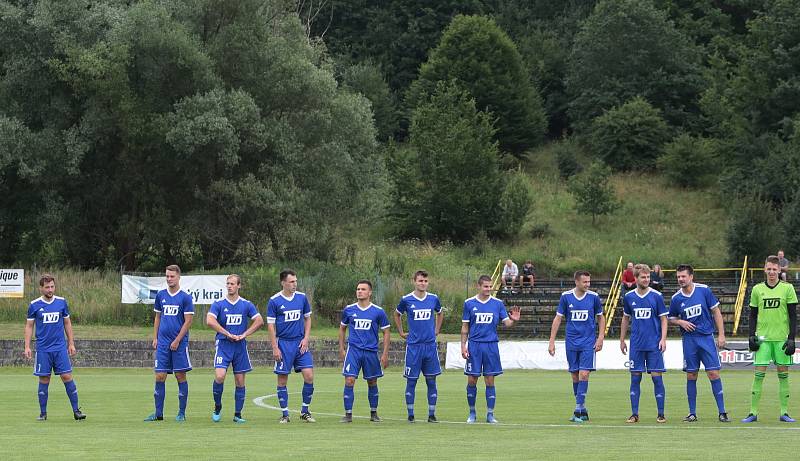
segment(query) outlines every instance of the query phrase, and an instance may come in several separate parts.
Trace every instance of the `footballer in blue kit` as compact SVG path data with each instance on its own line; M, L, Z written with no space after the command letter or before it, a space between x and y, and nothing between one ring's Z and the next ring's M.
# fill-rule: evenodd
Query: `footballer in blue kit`
M409 422L415 422L414 407L416 385L421 373L425 378L428 392L428 422L437 422L435 415L435 409L438 395L435 377L442 373L437 348L436 338L440 330L443 319L442 307L438 297L434 294L427 292L429 281L427 272L423 270L415 271L413 278L415 288L413 292L406 295L400 300L393 315L400 336L406 340L406 348L404 372L404 376L407 380L405 395ZM408 333L404 332L402 315L407 315Z
M210 307L206 317L206 321L209 327L217 332L215 339L215 354L214 358L215 376L212 385L212 393L215 405L211 417L213 422L219 422L221 418L222 398L227 370L230 365L234 373L235 385L235 409L233 421L240 424L247 422L241 415L246 396L245 374L252 370L247 345L246 338L258 330L263 324L263 319L253 303L239 296L239 291L241 287L241 277L236 274L230 274L226 279L226 299L214 302Z
M188 348L189 334L189 329L192 322L194 311L192 296L186 292L180 289L180 267L176 265L166 266L165 273L167 289L160 290L157 294L154 303L154 338L152 344L155 351L155 361L154 365L155 379L154 399L155 403L155 412L148 416L145 421L163 421L163 409L165 397L165 382L168 374L174 374L178 385L179 409L175 419L179 422L185 421L185 412L188 399L188 383L186 379L186 373L192 369Z
M677 267L676 274L680 289L672 297L669 310L669 323L681 327L684 367L687 378L687 395L689 414L684 418L685 422L697 422L696 409L697 381L700 366L702 362L709 380L718 409L718 419L721 423L730 421L725 410L723 388L719 371L721 367L717 346L723 347L726 343L722 316L719 310L719 303L709 287L693 281L693 267L685 264ZM716 344L713 335L716 325L718 336Z
M626 422L636 424L639 420L639 402L641 387L642 373L646 372L650 374L654 385L654 393L658 411L656 421L665 424L665 390L662 373L666 372L663 355L666 348L667 318L668 312L661 293L650 287L650 267L644 264L637 264L634 268L634 276L636 280L636 288L626 293L623 298L623 316L620 329L620 349L623 355L629 352L625 339L629 325L631 330L630 359L631 383L630 387L631 415Z
M491 295L493 290L491 277L482 274L477 282L479 293L475 296L464 301L461 334L461 347L462 357L466 360L464 373L467 377L466 393L469 412L467 423L476 423L477 382L480 375L484 376L487 411L486 423L493 424L498 422L494 415L496 399L495 377L503 373L498 344L497 328L500 323L510 328L520 317L520 308L515 306L509 314L503 302Z
M288 377L292 370L302 373L304 383L302 391L301 421L311 423L316 422L309 410L313 394L313 360L309 345L312 313L309 301L305 294L297 291L297 277L294 271L287 269L278 274L282 290L271 297L267 306L267 325L275 363L274 372L277 376L277 395L282 411L280 423L290 423L288 405L289 395L287 387Z
M30 361L33 355L30 347L35 328L36 342L36 349L34 363L34 375L39 378L38 395L40 407L40 414L37 420L44 422L47 418L47 406L51 373L59 375L63 383L72 408L74 420L83 420L87 416L79 409L77 388L72 376L70 357L77 353L75 345L68 304L64 298L55 295L55 278L49 274L43 274L39 280L39 288L41 296L30 303L27 313L24 335L24 357Z
M590 372L595 370L595 354L602 349L605 332L605 319L603 313L603 306L597 293L590 290L591 276L588 271L579 270L574 273L575 289L562 293L551 328L548 351L551 356L555 355L555 338L563 318L566 322L565 349L568 365L568 369L571 375L576 406L570 421L578 423L588 421L589 417L585 404Z
M342 373L345 378L343 397L345 413L340 422L351 423L355 381L361 371L368 385L368 399L371 411L370 422L381 422L377 412L379 397L377 379L383 376L383 370L388 364L388 354L390 343L390 324L387 316L383 309L371 303L372 283L367 280L359 280L356 289L356 303L346 306L342 312L339 333L339 341L340 357L343 361ZM378 352L379 333L383 330L383 350L379 359ZM347 348L345 351L345 334L348 330Z

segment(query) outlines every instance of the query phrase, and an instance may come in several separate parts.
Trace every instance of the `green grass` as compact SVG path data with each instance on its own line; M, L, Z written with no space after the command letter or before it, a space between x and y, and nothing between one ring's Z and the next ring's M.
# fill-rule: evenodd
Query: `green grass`
M757 449L759 459L784 458L800 433L800 425L778 424L777 381L771 372L765 384L760 423L752 425L718 423L707 379L702 377L698 386L699 422L690 425L679 421L686 413L683 373L666 373L668 424L656 425L651 381L644 379L639 425L625 425L629 410L627 372L594 372L587 401L592 421L577 427L567 422L573 406L569 377L566 372L511 371L497 378L497 416L502 425L466 425L465 380L460 371L446 371L439 379L438 425L405 423L404 386L399 369L390 369L380 382L380 413L386 420L378 425L359 418L350 426L340 425L342 379L337 370L317 369L313 410L319 422L315 425L302 425L295 413L291 425L277 425L278 411L253 404L254 398L274 394L275 376L263 369L248 375L248 398L244 413L249 422L241 427L230 422L233 393L232 378L226 384L222 423L210 422L212 370L199 368L190 373L190 397L186 423L180 424L168 419L177 411L175 380L167 381L166 422L145 423L140 420L152 411L152 374L145 369L78 369L75 373L83 409L88 415L86 422L73 422L62 384L54 380L50 387L49 421L35 422L38 411L35 379L27 368L1 368L0 391L4 397L4 429L0 433L3 459L150 459L173 456L183 459L226 459L260 457L272 459L429 459L454 460L516 459L627 459L645 451L650 459L737 459ZM736 422L748 412L751 372L723 372L728 411ZM354 414L360 418L368 414L365 382L357 381ZM299 406L300 379L295 375L289 380L291 409ZM425 414L425 384L420 382L417 389L417 413ZM484 413L483 384L479 384L478 412ZM270 395L263 403L275 407L276 399ZM795 378L791 392L797 396L800 386ZM796 397L791 403L791 414L798 414Z

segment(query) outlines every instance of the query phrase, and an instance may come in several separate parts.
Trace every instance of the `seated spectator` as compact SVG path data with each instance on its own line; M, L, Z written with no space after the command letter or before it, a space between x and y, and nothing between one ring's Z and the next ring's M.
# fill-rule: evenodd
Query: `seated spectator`
M531 260L527 260L521 269L522 273L520 276L520 286L523 288L527 287L532 288L535 282L535 270Z
M662 268L659 264L655 264L652 271L650 275L651 276L650 287L660 292L663 291L664 286L663 281L663 272Z
M787 275L790 263L788 259L786 258L783 250L779 250L777 254L779 259L780 273L780 279L787 282Z
M628 262L626 268L623 272L621 276L621 282L626 291L636 288L636 278L634 275L634 266L633 262Z
M509 287L512 291L514 287L514 282L518 279L519 273L517 265L509 258L503 268L502 277L504 289Z

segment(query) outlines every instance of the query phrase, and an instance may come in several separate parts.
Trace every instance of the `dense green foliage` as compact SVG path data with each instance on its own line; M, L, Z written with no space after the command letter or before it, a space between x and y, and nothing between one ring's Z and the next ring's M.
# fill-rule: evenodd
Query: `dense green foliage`
M715 143L711 139L694 137L684 133L675 138L664 146L664 154L658 158L658 167L664 177L673 185L684 187L696 187L706 185L712 182L719 170Z

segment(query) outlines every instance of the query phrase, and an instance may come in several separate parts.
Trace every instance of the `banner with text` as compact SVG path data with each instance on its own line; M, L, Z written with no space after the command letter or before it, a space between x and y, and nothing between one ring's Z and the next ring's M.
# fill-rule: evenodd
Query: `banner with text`
M556 351L555 356L548 355L548 341L499 341L499 348L501 359L501 363L504 369L527 369L566 370L568 366L563 341L556 341ZM725 348L719 351L720 360L723 368L751 368L753 361L753 353L747 349L747 343L737 341L726 344ZM618 340L605 342L603 350L597 353L595 363L596 369L628 369L631 365L629 356L621 353ZM665 367L672 370L680 370L683 366L682 340L668 340L664 355ZM448 342L445 365L449 369L463 369L466 361L462 358L460 342ZM795 354L793 362L797 363L800 359L800 349Z
M24 269L0 269L0 298L24 298Z
M210 304L225 297L226 291L226 281L227 275L202 275L198 276L184 275L180 278L181 290L185 291L191 295L195 304ZM134 304L138 303L153 304L158 291L167 288L165 277L150 277L122 275L121 302L125 304Z

